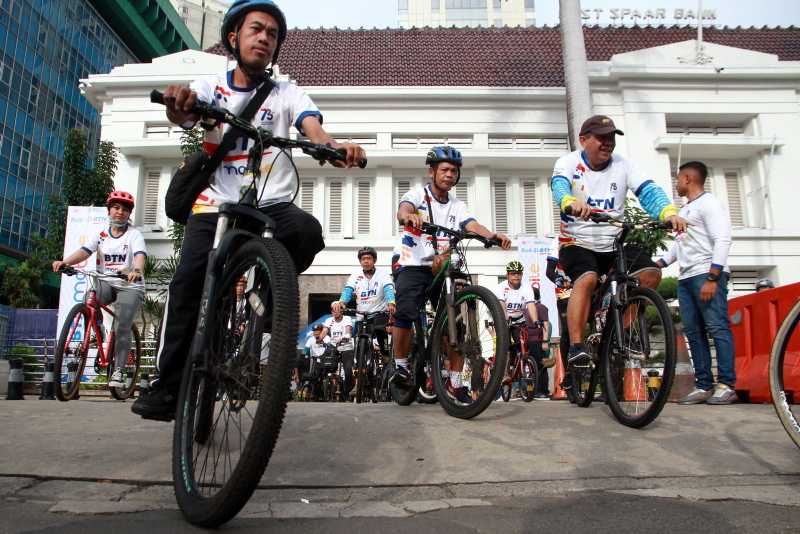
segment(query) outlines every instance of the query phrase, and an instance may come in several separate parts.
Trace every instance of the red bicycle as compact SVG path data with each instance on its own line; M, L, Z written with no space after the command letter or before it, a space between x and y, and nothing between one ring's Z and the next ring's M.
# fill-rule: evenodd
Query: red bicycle
M527 353L527 343L528 335L524 319L509 323L510 335L512 340L519 339L519 345L513 344L509 347L509 370L502 383L501 396L504 402L510 401L514 382L519 382L519 393L524 402L531 402L534 398L537 375L537 367L534 361Z
M89 380L83 375L89 356L94 352L94 370L98 376L105 376L107 381L114 371L114 350L115 336L112 327L106 341L101 322L101 310L107 311L114 318L114 314L108 306L99 303L93 281L100 279L128 279L125 274L105 274L81 270L73 267L65 267L60 271L69 276L78 275L92 281L92 286L87 292L84 302L76 304L67 315L60 333L54 359L54 368L57 379L54 384L56 397L61 401L78 399L80 384ZM113 399L124 400L132 396L136 386L136 378L139 372L141 353L141 342L137 327L132 325L132 346L129 351L123 375L125 387L108 387Z

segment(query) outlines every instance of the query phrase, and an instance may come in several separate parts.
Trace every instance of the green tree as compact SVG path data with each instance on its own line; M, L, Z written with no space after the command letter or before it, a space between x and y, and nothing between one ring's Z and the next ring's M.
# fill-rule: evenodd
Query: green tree
M117 151L113 143L109 141L101 141L98 146L95 161L95 166L90 173L92 185L91 190L92 196L90 205L99 206L104 205L109 193L114 190L114 178L118 165L118 160Z
M85 133L79 129L71 129L68 134L64 154L63 181L63 193L67 206L103 206L108 195L114 188L113 179L118 165L117 152L112 142L105 141L100 143L95 157L95 164L93 169L87 168L87 147Z
M24 261L16 265L9 265L4 268L1 291L10 306L17 308L33 308L39 306L39 296L42 270L29 261Z

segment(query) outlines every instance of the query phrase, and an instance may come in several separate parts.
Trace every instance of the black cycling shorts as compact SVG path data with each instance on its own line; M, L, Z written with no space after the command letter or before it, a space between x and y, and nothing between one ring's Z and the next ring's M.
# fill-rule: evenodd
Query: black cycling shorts
M395 326L402 328L411 328L414 322L420 317L420 313L424 308L427 296L427 290L433 281L434 277L430 267L417 267L413 266L400 269L397 274L396 289L396 301ZM432 294L438 297L438 292L433 289Z
M586 248L575 245L560 248L559 255L559 264L574 283L583 275L589 272L593 272L599 276L606 274L614 267L615 257L614 252L596 252ZM629 273L633 274L639 271L650 268L658 268L650 256L641 247L634 245L625 245L624 250L626 265Z

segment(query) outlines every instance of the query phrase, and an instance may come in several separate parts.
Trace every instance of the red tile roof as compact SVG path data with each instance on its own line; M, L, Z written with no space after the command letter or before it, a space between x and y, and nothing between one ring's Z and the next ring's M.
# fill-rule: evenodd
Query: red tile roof
M282 71L306 86L464 86L559 87L564 85L559 27L535 27L531 28L433 28L350 30L328 29L295 29L290 31L282 49L279 63ZM692 27L593 27L583 28L589 61L606 61L616 54L694 39L697 31ZM800 61L800 27L783 28L704 28L704 41L778 55L780 60ZM218 44L208 52L225 54L223 47Z

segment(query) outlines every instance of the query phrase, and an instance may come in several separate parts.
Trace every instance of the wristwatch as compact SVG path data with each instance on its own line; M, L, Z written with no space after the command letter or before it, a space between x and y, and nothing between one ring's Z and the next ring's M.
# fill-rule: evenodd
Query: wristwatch
M707 275L707 279L708 281L717 282L719 279L719 274L715 274L710 272Z

